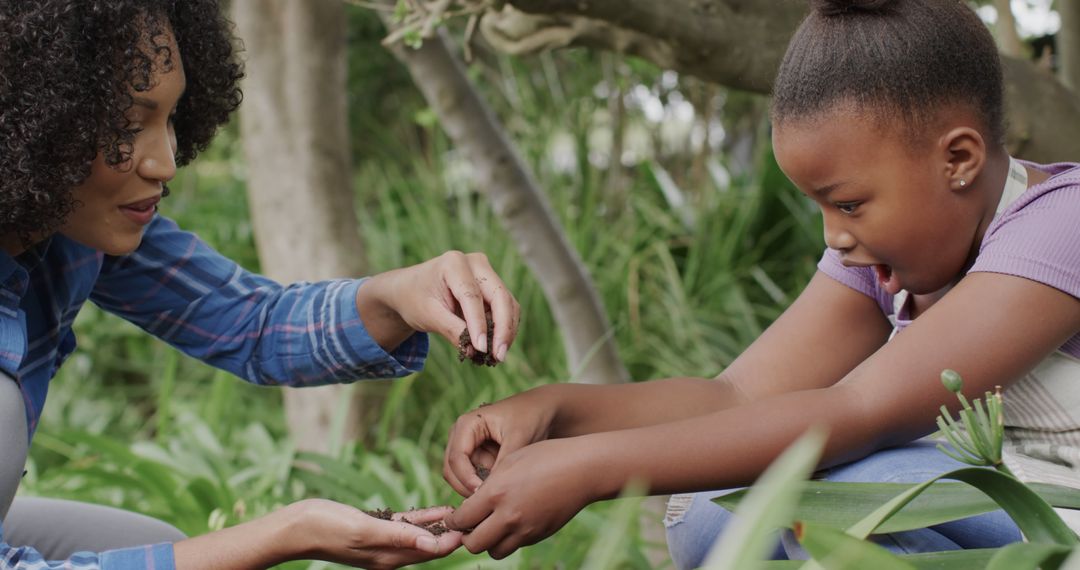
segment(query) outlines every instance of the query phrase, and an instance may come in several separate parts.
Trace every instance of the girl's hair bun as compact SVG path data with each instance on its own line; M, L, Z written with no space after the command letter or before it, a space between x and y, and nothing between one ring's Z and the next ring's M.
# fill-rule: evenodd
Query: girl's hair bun
M811 5L812 9L820 14L827 17L846 14L865 13L881 13L889 6L895 4L898 0L811 0Z

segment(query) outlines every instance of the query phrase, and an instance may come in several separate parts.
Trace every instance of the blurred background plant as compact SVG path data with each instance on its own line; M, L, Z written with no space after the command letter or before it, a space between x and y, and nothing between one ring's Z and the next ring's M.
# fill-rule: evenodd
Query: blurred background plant
M441 480L441 455L448 427L465 410L541 384L568 380L574 371L564 351L563 336L536 274L527 267L514 240L475 181L475 163L441 130L442 118L414 86L409 70L380 45L386 32L373 10L347 8L350 189L370 273L422 261L449 249L484 251L523 306L520 337L507 362L492 370L458 363L455 350L437 339L423 373L380 385L379 406L361 440L348 438L349 398L340 399L318 453L296 443L282 409L283 390L253 387L180 354L120 320L87 305L74 324L81 347L55 378L21 492L111 504L161 517L192 535L231 525L304 497L320 496L367 508L396 508L453 503L458 499ZM785 179L771 156L765 97L712 83L631 56L586 49L560 50L527 57L510 56L476 40L465 72L521 155L596 288L622 363L634 381L667 376L714 376L770 324L808 281L822 248L820 215ZM656 515L639 498L591 506L557 536L498 562L462 551L427 568L655 568L667 564ZM174 191L161 210L248 269L261 270L248 187L251 166L244 159L241 131L234 123L170 185ZM330 564L298 562L287 568L329 568Z

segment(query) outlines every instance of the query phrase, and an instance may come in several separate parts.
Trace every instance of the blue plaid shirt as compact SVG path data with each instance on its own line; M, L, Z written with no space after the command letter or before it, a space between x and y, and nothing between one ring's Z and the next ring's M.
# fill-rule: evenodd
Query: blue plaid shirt
M147 228L141 246L129 256L110 257L58 235L15 258L0 250L0 370L17 380L24 399L30 436L37 427L51 378L77 345L71 325L86 299L140 327L186 353L256 384L302 386L349 382L364 378L400 377L420 370L428 350L427 335L415 334L389 355L370 338L360 319L354 298L363 280L338 280L282 286L262 276L247 272L168 219L159 215ZM45 562L37 551L5 545L0 534L0 570L63 569L173 569L172 546L164 544L98 554L80 553L65 561Z

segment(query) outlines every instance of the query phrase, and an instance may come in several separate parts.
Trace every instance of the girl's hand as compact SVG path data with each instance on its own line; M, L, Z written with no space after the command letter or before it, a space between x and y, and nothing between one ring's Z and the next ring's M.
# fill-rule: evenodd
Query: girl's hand
M395 514L392 521L377 519L353 507L327 500L311 499L293 505L300 509L300 522L294 530L309 537L312 558L369 569L392 569L447 556L461 545L461 532L447 532L437 536L411 523L425 524L440 521L453 511L450 507L437 507Z
M492 558L503 559L521 547L533 544L547 537L563 526L578 512L594 499L591 482L596 478L587 450L582 449L575 438L539 442L520 449L502 458L499 468L455 511L446 518L448 528L465 531L462 542L472 554L488 551Z
M491 354L499 361L503 361L516 336L521 307L492 268L485 254L451 251L420 264L383 273L372 277L358 289L357 306L369 334L384 348L392 350L416 331L438 333L456 346L463 330L467 329L474 350ZM494 328L493 342L488 346L487 308L489 307Z
M490 405L485 405L461 415L451 428L444 456L443 477L463 497L470 497L483 482L476 470L482 468L492 473L501 468L503 459L525 446L548 438L553 420L558 410L557 395L558 386L542 386Z

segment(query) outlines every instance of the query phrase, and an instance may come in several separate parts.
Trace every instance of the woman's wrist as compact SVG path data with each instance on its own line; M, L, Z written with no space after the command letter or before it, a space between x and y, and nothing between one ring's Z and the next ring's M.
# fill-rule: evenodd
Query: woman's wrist
M211 567L232 570L244 570L256 568L268 568L287 561L310 558L318 552L318 548L307 539L314 533L303 532L304 509L302 504L293 504L253 520L207 534L183 540L174 545L174 557L177 570L191 570Z
M403 319L393 303L393 291L392 278L387 272L367 279L359 287L356 294L357 311L370 337L386 351L392 351L415 332Z

